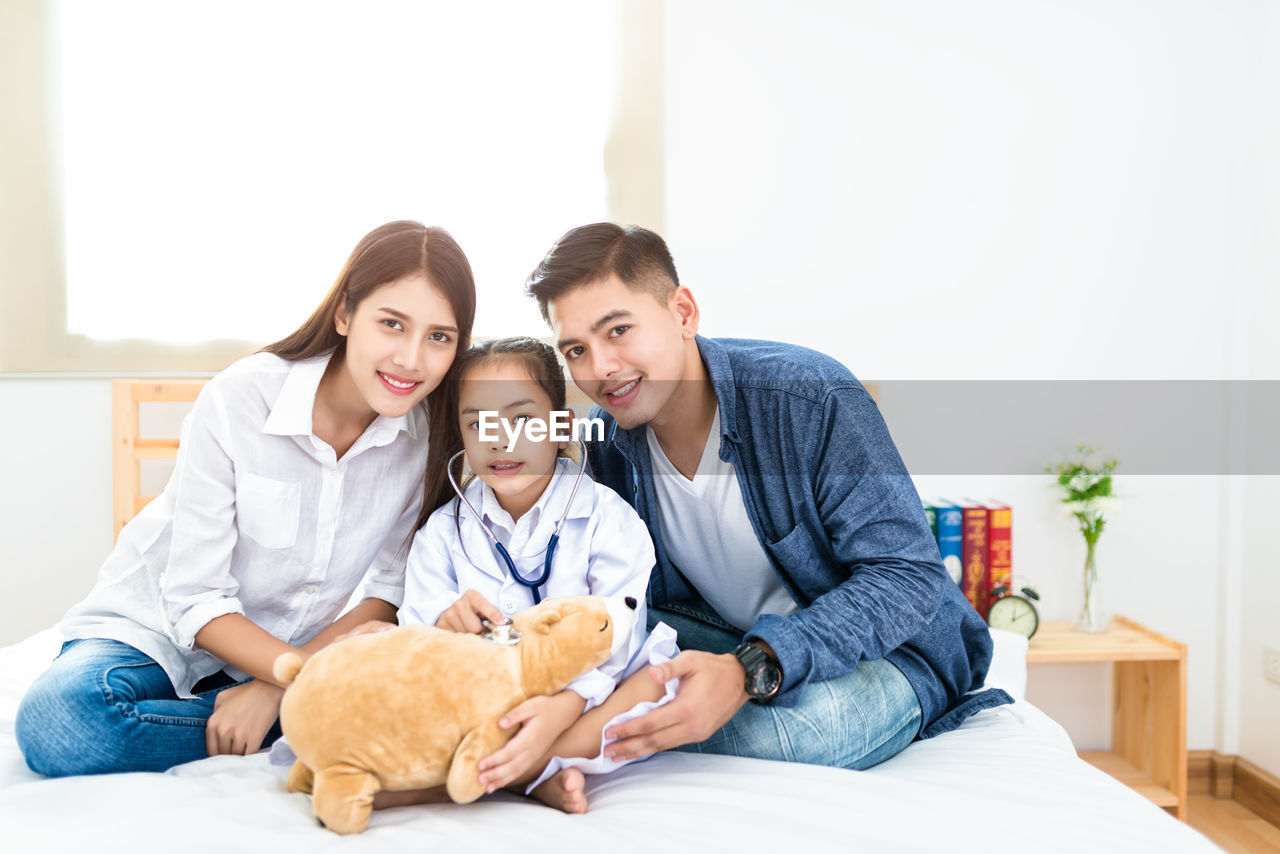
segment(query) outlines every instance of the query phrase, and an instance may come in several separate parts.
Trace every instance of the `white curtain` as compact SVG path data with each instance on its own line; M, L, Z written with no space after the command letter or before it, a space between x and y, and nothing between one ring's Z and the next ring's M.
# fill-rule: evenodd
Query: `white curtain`
M140 338L184 342L224 338L270 341L293 330L318 303L360 236L384 221L408 217L448 228L471 258L479 290L478 335L546 334L535 308L520 295L523 280L555 238L572 226L605 218L604 143L617 86L616 4L599 2L303 2L288 0L176 3L171 0L62 0L55 8L55 56L63 166L69 331L102 339Z

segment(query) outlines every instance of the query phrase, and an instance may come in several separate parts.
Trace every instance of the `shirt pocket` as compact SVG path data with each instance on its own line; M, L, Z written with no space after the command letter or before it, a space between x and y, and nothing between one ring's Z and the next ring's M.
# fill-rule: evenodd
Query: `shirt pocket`
M236 522L238 531L267 549L289 549L295 544L299 521L301 483L281 481L246 472L236 474Z
M801 587L808 589L835 580L830 578L830 563L804 525L799 525L777 542L764 542L765 549L781 569L783 584L800 607L807 607L812 600Z

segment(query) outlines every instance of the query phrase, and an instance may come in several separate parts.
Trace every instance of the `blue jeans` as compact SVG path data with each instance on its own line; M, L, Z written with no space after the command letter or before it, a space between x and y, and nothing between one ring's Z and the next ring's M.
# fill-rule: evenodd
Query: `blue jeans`
M236 683L222 672L197 684L198 697L180 700L163 667L129 644L107 639L84 639L67 642L51 666L34 681L20 703L15 724L16 739L30 769L50 777L86 774L144 771L157 772L207 756L205 730L217 693ZM262 746L279 736L278 721Z
M743 756L856 769L867 769L896 755L913 741L921 726L922 707L907 678L889 660L863 661L852 672L826 681L808 683L798 705L786 709L747 702L730 721L705 741L676 748L681 751ZM715 653L731 652L741 641L742 633L724 622L702 603L689 606L674 603L665 607L649 607L650 628L660 620L676 630L680 649L697 649Z

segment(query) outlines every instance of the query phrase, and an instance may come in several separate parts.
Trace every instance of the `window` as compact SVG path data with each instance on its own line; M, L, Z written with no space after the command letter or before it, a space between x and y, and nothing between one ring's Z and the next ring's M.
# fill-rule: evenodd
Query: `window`
M218 369L237 355L293 331L320 301L357 239L380 222L407 217L448 228L472 260L479 293L476 334L486 336L545 332L535 307L520 292L524 278L557 236L574 225L609 218L646 222L617 203L627 182L654 184L634 160L605 159L636 100L627 67L650 79L639 88L660 92L661 64L645 65L662 20L633 2L491 0L483 4L389 0L361 3L279 0L176 4L165 0L58 0L45 18L25 25L45 32L44 81L40 127L25 156L51 177L43 254L0 217L4 247L18 249L45 271L44 293L5 285L3 333L6 369L128 369L142 353L151 369ZM37 367L13 341L38 334L47 326L50 358ZM43 314L45 324L17 320Z

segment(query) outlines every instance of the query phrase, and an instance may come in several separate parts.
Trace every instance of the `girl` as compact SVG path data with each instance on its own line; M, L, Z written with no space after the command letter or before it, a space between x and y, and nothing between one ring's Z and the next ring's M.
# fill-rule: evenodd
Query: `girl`
M438 387L470 335L475 305L474 277L464 253L445 231L402 220L376 228L358 243L323 303L294 334L233 365L207 383L184 424L175 470L163 493L126 526L89 596L66 615L61 627L67 640L59 656L22 699L15 724L18 743L31 770L48 775L161 770L208 755L257 751L275 725L282 691L270 673L276 656L295 648L307 657L350 628L371 619L392 619L401 600L407 538L450 493L443 459L427 458L427 435L445 435L447 416ZM362 601L339 619L357 584L367 576Z
M497 442L481 441L480 412L495 412L515 429L536 418L550 425L552 413L565 411L565 381L553 348L527 337L478 345L462 355L449 382L451 411L457 414L453 444L462 447L475 478L456 499L435 511L415 537L408 561L405 604L399 613L401 624L424 623L459 632L480 633L483 619L498 625L539 598L590 594L634 597L641 605L630 641L604 665L583 675L557 696L532 698L513 709L500 724L521 729L506 746L480 763L481 780L490 792L507 785L523 788L538 778L532 795L567 812L585 812L584 773L611 770L621 764L600 757L603 728L616 716L644 703L636 714L664 701L667 689L643 670L643 665L674 656L674 633L661 623L646 643L644 600L655 555L647 529L632 508L616 493L585 478L576 484L578 465L561 456L566 444L531 438L525 431L509 452L507 433L500 428ZM551 534L559 533L548 576L539 583ZM486 525L504 546L519 578L514 575L484 530ZM377 805L427 799L424 793L397 793Z

